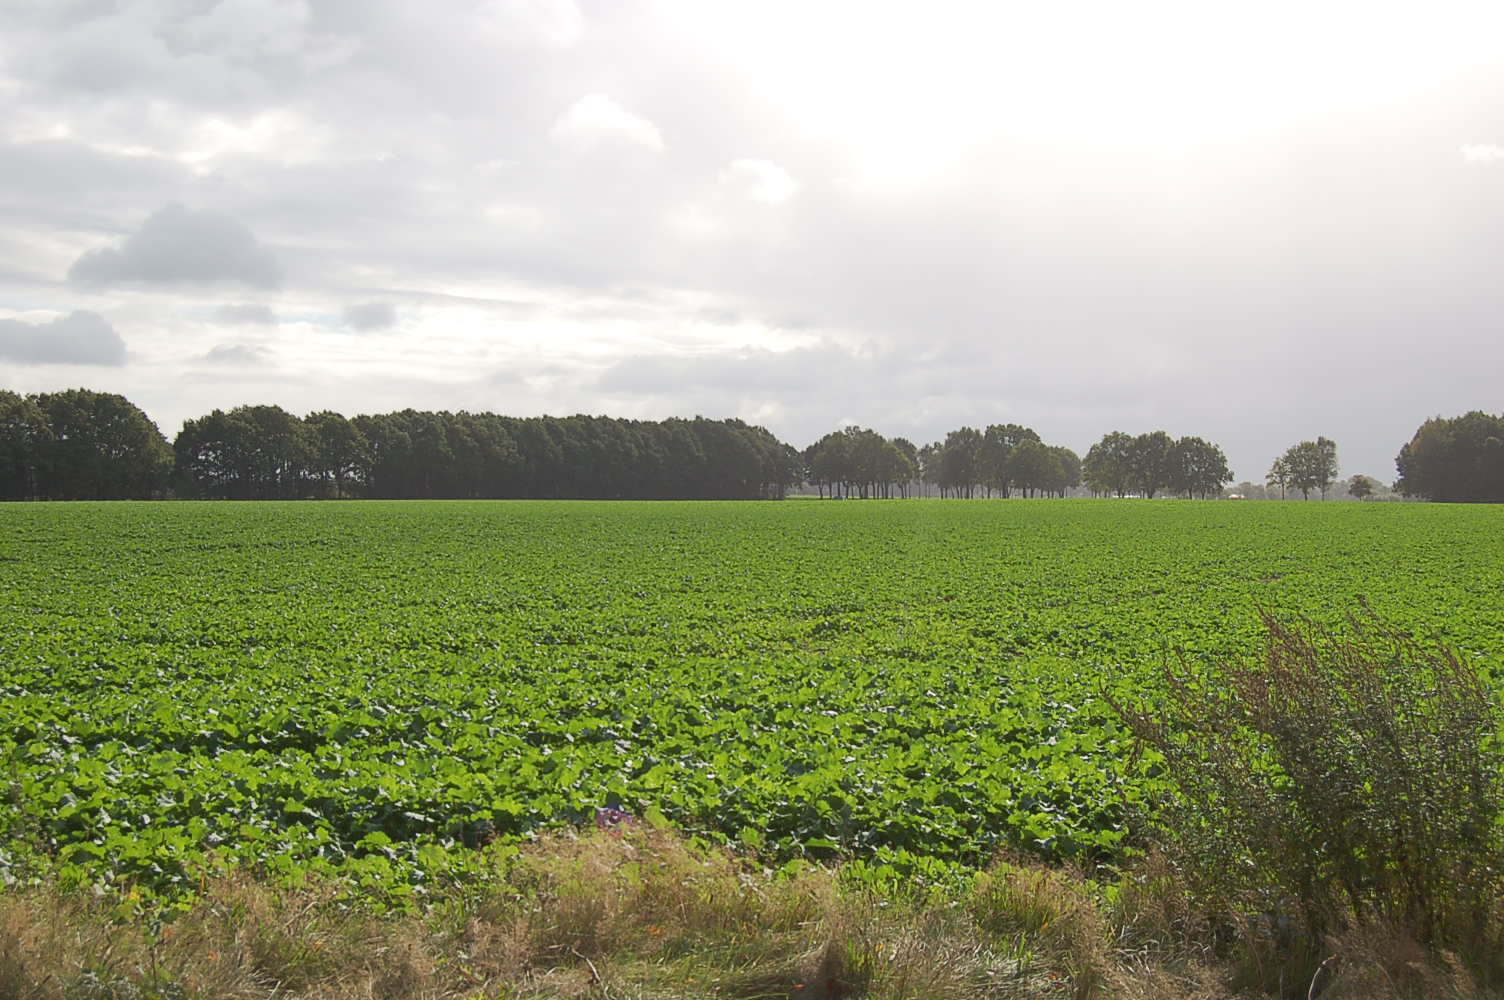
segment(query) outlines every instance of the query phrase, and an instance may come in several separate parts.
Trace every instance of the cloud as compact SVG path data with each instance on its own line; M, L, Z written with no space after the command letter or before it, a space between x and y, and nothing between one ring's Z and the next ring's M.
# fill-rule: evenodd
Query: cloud
M551 49L566 49L579 40L585 25L585 19L574 0L489 0L479 6L477 14L485 30L504 44L534 45Z
M387 302L374 301L363 303L348 305L343 309L343 322L345 326L364 332L391 328L396 324L397 316L395 306Z
M267 352L261 347L243 344L219 344L210 349L203 357L204 361L217 365L248 366L265 364L268 358Z
M286 55L298 52L306 43L306 33L311 14L308 4L302 0L221 0L205 11L189 17L176 26L172 40L180 47L193 51L218 53L237 60L248 60L265 55Z
M257 303L222 304L214 313L215 320L227 325L276 325L279 319L268 305Z
M766 159L744 158L734 160L719 173L718 182L723 186L738 192L749 200L768 205L780 205L789 201L798 190L799 184L786 169Z
M611 146L636 146L660 153L666 148L658 127L648 119L628 111L607 94L593 93L579 99L555 121L550 134L556 141L574 148L588 150Z
M126 344L115 329L98 314L91 311L77 311L41 324L12 319L0 319L0 356L24 364L48 364L123 365L126 357Z
M174 202L153 213L136 233L130 235L120 247L91 250L79 257L69 270L69 279L82 285L105 286L126 283L169 285L188 283L232 282L267 288L279 285L280 273L276 261L246 226L227 216L213 212L192 210Z
M1504 146L1492 144L1467 144L1460 147L1460 154L1463 160L1469 164L1488 165L1504 162Z
M783 397L818 392L828 387L835 372L842 373L836 377L850 379L855 372L871 369L870 361L857 353L829 342L779 351L756 347L687 356L644 355L625 358L608 367L599 378L599 389L631 395L680 394L690 392L729 394L759 393Z

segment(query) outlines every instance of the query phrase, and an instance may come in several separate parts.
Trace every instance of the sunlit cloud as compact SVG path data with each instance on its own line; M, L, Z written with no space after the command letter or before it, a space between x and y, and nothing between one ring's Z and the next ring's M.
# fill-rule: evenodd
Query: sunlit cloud
M1489 165L1504 162L1504 146L1492 144L1468 144L1460 147L1460 154L1465 163L1480 165Z
M720 172L719 181L722 185L739 192L749 200L768 205L781 205L793 198L800 186L787 170L775 163L764 159L744 158L734 160Z
M634 146L661 153L666 147L658 127L648 119L627 110L607 94L595 93L581 98L568 108L554 123L551 133L555 140L567 146L588 150L613 146Z

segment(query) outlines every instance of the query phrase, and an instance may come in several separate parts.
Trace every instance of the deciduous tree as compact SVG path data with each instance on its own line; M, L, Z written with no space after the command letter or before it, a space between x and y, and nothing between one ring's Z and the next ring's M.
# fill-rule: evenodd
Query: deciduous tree
M1504 502L1504 416L1493 416L1480 411L1473 411L1456 418L1434 418L1425 422L1402 448L1396 460L1399 477L1396 487L1406 495L1451 502Z
M1336 447L1334 442L1324 437L1319 437L1314 441L1303 441L1289 448L1281 458L1290 485L1302 492L1302 498L1308 500L1311 490L1319 490L1323 499L1336 477L1338 469Z
M172 451L154 423L123 395L75 389L30 397L45 416L52 433L44 441L38 457L38 494L51 499L121 499L154 497L165 493L172 464Z
M1102 440L1090 448L1082 464L1082 473L1088 487L1095 493L1103 495L1110 494L1122 498L1132 487L1131 453L1133 438L1126 433L1115 431L1104 436Z

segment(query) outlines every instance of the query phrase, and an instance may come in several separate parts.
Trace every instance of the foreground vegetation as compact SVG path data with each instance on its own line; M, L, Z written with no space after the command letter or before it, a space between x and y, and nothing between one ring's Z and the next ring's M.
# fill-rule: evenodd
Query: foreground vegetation
M805 996L1220 995L1242 988L1302 995L1319 975L1332 996L1484 994L1500 981L1499 721L1495 705L1504 538L1491 508L1081 502L953 505L167 504L5 508L1 686L8 725L0 738L11 793L0 811L0 873L5 879L0 996Z
M1078 872L1002 859L963 888L880 894L836 868L805 866L773 872L751 860L646 827L623 832L549 835L517 855L488 855L485 878L450 887L419 910L377 914L333 884L278 885L243 875L211 880L180 913L143 918L117 897L33 888L0 894L0 996L44 1000L290 1000L408 1000L418 998L571 1000L733 998L740 1000L1007 1000L1029 998L1188 1000L1273 996L1351 1000L1466 1000L1501 996L1497 937L1479 940L1464 954L1426 945L1403 924L1374 921L1347 924L1322 939L1320 951L1292 947L1266 915L1250 914L1235 924L1210 918L1161 860L1152 858L1108 884Z

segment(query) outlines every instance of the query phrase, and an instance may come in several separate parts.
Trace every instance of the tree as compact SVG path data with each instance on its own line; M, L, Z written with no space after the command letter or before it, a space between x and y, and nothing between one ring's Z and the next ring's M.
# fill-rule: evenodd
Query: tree
M175 488L180 495L216 498L244 498L249 496L248 478L243 439L246 429L243 424L238 425L222 410L216 409L203 417L186 420L173 442L175 461Z
M1032 429L1018 424L988 425L983 434L977 457L980 481L990 492L996 490L1006 499L1015 485L1013 457L1016 449L1024 442L1042 443L1039 435Z
M45 416L51 431L39 452L38 495L53 499L124 499L156 497L165 493L172 464L172 451L154 423L137 407L121 395L76 389L30 397Z
M1059 476L1059 468L1057 458L1048 446L1037 440L1027 439L1018 443L1013 449L1008 464L1008 478L1016 488L1023 492L1026 497L1032 496L1035 491L1047 489Z
M1133 489L1150 500L1170 483L1172 440L1165 431L1156 431L1141 434L1134 438L1129 449L1129 479Z
M179 488L185 492L207 497L245 499L292 499L304 496L307 471L313 452L312 436L299 418L278 406L257 405L237 407L229 411L214 410L205 417L185 422L173 445Z
M30 499L40 494L39 474L43 456L51 444L53 433L46 416L33 399L0 389L0 500Z
M1057 446L1049 448L1054 462L1054 473L1046 485L1046 490L1063 498L1069 490L1080 486L1082 481L1082 459L1068 447Z
M1347 493L1360 501L1368 499L1377 491L1379 484L1372 478L1361 474L1352 476L1347 485Z
M1183 437L1175 441L1170 451L1168 485L1174 491L1188 498L1194 497L1207 498L1220 493L1222 488L1234 478L1228 468L1225 455L1219 447L1198 437Z
M1108 434L1088 451L1082 465L1082 474L1088 487L1095 493L1102 495L1110 494L1123 498L1131 487L1131 451L1134 439L1126 433L1115 431Z
M1311 490L1319 490L1323 499L1336 477L1338 469L1335 443L1324 437L1319 437L1314 441L1303 441L1287 450L1281 458L1291 486L1301 490L1303 498L1308 500Z
M806 450L805 459L811 480L816 483L822 497L826 495L827 488L832 498L844 495L854 478L854 459L851 453L853 443L851 439L837 430L825 435Z
M342 415L333 411L325 410L309 414L304 420L308 436L309 451L308 472L322 494L334 498L349 496L363 487L369 472L370 456L368 443L357 427Z
M1280 499L1286 499L1287 488L1291 480L1291 471L1285 455L1275 459L1266 475L1266 484L1271 487L1277 485L1280 490Z
M933 442L923 446L918 449L917 457L920 481L925 490L925 495L928 496L928 487L940 488L941 474L941 459L943 455L944 447L941 442Z
M983 437L982 433L971 427L963 427L948 433L940 457L940 474L939 481L942 491L949 490L956 496L970 498L974 495L975 488L981 481L979 461Z
M1425 422L1398 454L1396 464L1399 478L1395 488L1407 495L1449 502L1504 502L1504 416L1493 416L1477 410L1448 420L1438 416Z
M902 456L905 462L905 475L899 482L901 496L907 498L910 485L919 478L921 468L918 448L909 440L902 437L897 437L890 440L892 444Z
M303 496L307 466L312 454L312 443L302 420L295 415L276 405L254 405L235 408L230 416L246 424L251 493L254 498L293 499Z

